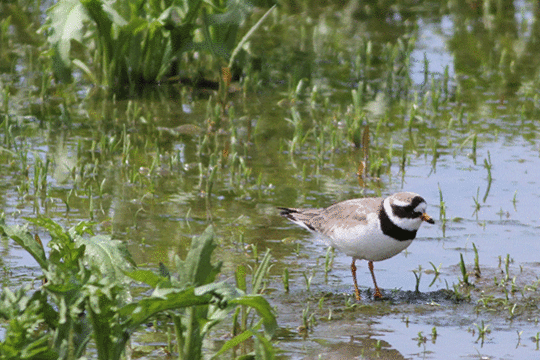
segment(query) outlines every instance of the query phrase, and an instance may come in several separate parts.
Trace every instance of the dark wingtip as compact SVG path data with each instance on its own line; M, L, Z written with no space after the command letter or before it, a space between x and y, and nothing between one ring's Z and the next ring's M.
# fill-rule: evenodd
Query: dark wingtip
M278 207L279 210L281 210L280 215L284 217L293 222L296 222L297 220L294 215L298 213L298 210L293 208L290 208Z
M294 209L282 207L278 207L276 208L280 210L280 215L286 217L287 217L292 213L297 212Z

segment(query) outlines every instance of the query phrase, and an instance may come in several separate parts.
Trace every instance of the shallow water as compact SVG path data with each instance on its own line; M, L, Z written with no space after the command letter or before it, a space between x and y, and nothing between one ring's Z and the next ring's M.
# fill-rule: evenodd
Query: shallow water
M255 49L266 55L268 67L261 70L261 82L245 98L238 92L228 98L235 113L207 134L208 145L203 145L208 123L215 119L206 110L216 104L204 94L173 95L173 89L129 101L93 99L73 102L68 109L72 111L68 122L56 98L36 110L25 97L31 90L24 73L2 77L1 82L18 90L8 100L14 143L4 131L0 135L5 150L23 149L24 157L0 151L0 201L8 223L24 224L24 217L49 216L67 227L81 220L97 221L97 231L125 240L138 264L155 268L159 262L169 263L177 253L183 257L192 237L200 234L210 222L215 226L220 242L217 256L224 261L222 280L230 280L238 264L253 264L253 243L261 255L268 247L274 257L265 295L276 308L280 330L275 345L280 350L279 359L440 358L526 359L538 357L540 144L538 140L538 65L531 47L537 31L536 3L518 2L500 18L470 9L470 4L449 3L434 18L429 10L439 6L438 3L424 3L405 21L406 11L390 11L385 21L367 15L367 10L348 8L315 8L312 14L296 16L294 11L275 15ZM348 198L387 195L402 190L420 193L429 202L428 211L437 224L424 224L408 250L386 261L375 263L377 281L386 299L381 301L371 299L373 286L366 262L356 263L363 300L357 304L353 296L350 258L336 252L330 271L325 278L326 247L312 235L279 216L276 206L323 207ZM4 283L12 287L32 280L36 263L25 252L4 238L1 244ZM354 118L363 126L370 125L370 164L381 160L380 173L366 177L365 187L361 187L356 174L363 151L352 146L346 122ZM387 71L383 47L418 38L410 52L409 74L399 72L407 61L395 61ZM374 50L373 64L369 69L355 69L354 62L363 41L372 40ZM46 194L37 192L33 182L39 158L53 160L46 178ZM449 76L448 96L436 110L431 106L447 67ZM99 147L104 136L110 144L129 137L132 146L126 157L121 148L110 150ZM208 197L209 164L215 154L220 162L212 192ZM360 109L352 105L351 90L365 87ZM469 274L470 287L458 285L463 278L459 263L461 254ZM301 330L303 309L313 315L310 329ZM285 293L281 278L285 269L290 270L290 293ZM210 350L223 341L218 340L228 329L220 329L208 344ZM296 129L302 128L302 139L293 150L292 145ZM440 216L440 193L446 208L446 224ZM300 125L287 122L296 110L301 118ZM481 277L474 275L476 245ZM279 39L281 46L256 49ZM305 75L304 87L296 91L298 82ZM424 53L428 62L428 76L424 74ZM190 131L178 130L181 125L191 125ZM511 48L522 50L502 57ZM480 326L490 331L479 337ZM165 340L155 338L157 349ZM355 111L367 112L356 119ZM410 115L417 111L409 129Z

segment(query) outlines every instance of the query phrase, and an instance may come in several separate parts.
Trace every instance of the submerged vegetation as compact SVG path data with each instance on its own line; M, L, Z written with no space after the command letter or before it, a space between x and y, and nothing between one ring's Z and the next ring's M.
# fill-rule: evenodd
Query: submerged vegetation
M46 2L16 1L0 4L0 183L3 218L0 358L79 358L90 354L100 358L222 358L323 357L335 347L353 349L352 357L406 357L439 356L439 345L465 331L472 343L460 356L491 349L517 334L516 357L528 358L538 347L538 277L535 206L538 200L538 119L540 115L540 73L535 46L538 35L538 3L526 2L519 10L507 3L422 2L413 10L400 3L284 1L258 1L137 1L63 0L46 10ZM354 302L340 254L313 247L304 233L282 224L275 206L321 207L348 198L386 194L402 188L422 193L432 207L439 207L439 227L423 233L405 254L383 264L403 271L393 271L382 301ZM32 268L21 248L38 263ZM319 352L310 354L305 339Z

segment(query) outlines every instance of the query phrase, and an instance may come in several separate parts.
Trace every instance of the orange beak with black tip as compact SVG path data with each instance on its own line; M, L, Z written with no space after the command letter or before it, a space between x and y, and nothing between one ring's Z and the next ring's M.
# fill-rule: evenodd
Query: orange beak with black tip
M427 213L423 213L421 217L422 220L428 222L426 223L434 224L435 222Z

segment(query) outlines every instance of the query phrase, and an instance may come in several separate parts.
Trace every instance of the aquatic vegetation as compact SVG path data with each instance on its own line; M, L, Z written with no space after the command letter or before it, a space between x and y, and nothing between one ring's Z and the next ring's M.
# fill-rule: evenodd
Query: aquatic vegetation
M290 280L289 269L287 268L285 268L283 272L282 279L284 290L287 294L289 292L290 288Z
M474 324L476 327L478 331L478 337L476 341L481 341L482 346L483 344L486 339L486 335L490 333L491 332L490 325L488 324L484 324L484 321L482 320L481 324L477 324L477 323Z
M435 282L440 275L440 269L442 265L441 263L438 268L432 262L429 262L433 269L433 272L435 275L432 281L429 285L430 288Z
M213 56L233 61L241 46L254 31L248 32L239 44L236 38L241 23L252 7L246 2L223 3L219 1L205 2L196 0L159 2L142 0L128 5L120 2L106 2L99 0L65 0L57 3L49 9L46 26L49 31L49 41L54 52L52 60L56 76L64 81L71 81L74 65L95 84L112 88L118 93L122 91L132 94L139 92L141 84L156 83L177 75L185 65L182 60L187 52L197 50L206 50ZM72 40L81 46L83 51L75 52L71 45Z
M418 269L412 271L416 279L415 292L417 293L421 292L419 290L420 282L422 274L422 267L420 266L419 265Z
M101 86L87 86L88 82L124 86L104 77L121 65L104 61L105 50L96 41L100 28L87 17L84 42L70 40L71 84L60 83L52 74L52 54L45 38L49 31L34 31L45 17L35 2L13 1L0 4L0 178L2 210L20 224L24 217L46 216L66 224L94 218L99 231L123 240L145 270L161 268L160 278L177 272L175 254L187 255L190 241L183 241L214 223L220 248L212 254L224 262L223 275L244 294L265 296L275 305L284 324L277 339L267 340L253 308L240 304L206 336L203 351L211 357L252 355L262 357L270 345L284 350L282 357L332 357L334 349L352 349L354 356L389 358L439 356L452 335L465 331L461 324L474 316L481 329L490 328L483 347L489 354L499 344L515 346L516 328L519 347L513 356L529 359L538 345L538 284L534 217L530 219L537 193L539 93L538 66L534 49L538 36L536 7L529 0L509 8L486 2L480 11L457 3L423 3L410 10L392 3L363 5L357 2L283 2L270 13L249 10L230 47L224 27L206 22L231 13L225 2L202 2L190 36L194 47L180 50L167 71L167 31L161 25L169 20L174 32L181 19L175 11L162 15L169 3L158 3L158 14L129 7L113 9L125 20L144 12L134 41L163 45L150 58L141 52L132 74L122 79L146 90L124 100L130 85L103 99ZM354 303L342 271L344 262L299 233L286 241L274 207L288 203L316 208L351 197L380 195L415 187L425 189L432 207L439 210L439 224L407 253L403 271L390 278L389 299L376 303ZM130 337L147 350L134 349L134 357L161 358L178 352L175 316L185 310L172 310L149 320L156 332L143 326ZM3 240L2 281L13 289L28 270L19 266L18 247ZM470 342L464 341L461 356L470 355L480 330L472 324ZM141 299L155 290L131 284L129 289ZM157 73L160 80L157 87L144 86L145 76ZM113 37L127 31L112 17ZM400 350L419 345L419 354L399 354ZM338 330L347 329L355 325L354 339ZM199 80L209 76L212 81L203 89ZM271 248L272 259L265 262L266 248ZM232 339L220 337L232 327ZM396 326L393 317L408 319ZM267 262L267 271L259 272L259 265ZM21 35L34 33L28 43ZM310 330L298 334L298 325Z
M460 284L461 284L466 287L470 287L473 286L472 283L469 282L469 275L467 271L465 263L463 258L463 254L461 252L460 255L460 259L459 266L461 273L462 277L460 280Z
M69 358L76 359L85 356L88 343L93 341L99 359L120 359L124 355L131 336L144 324L162 314L167 314L174 324L179 359L200 359L203 340L211 328L228 317L228 313L236 307L255 309L260 317L256 325L242 328L242 333L225 343L219 354L252 337L256 338L257 352L272 353L272 348L267 339L257 330L264 326L265 334L272 335L277 324L268 302L260 295L250 295L224 282L215 282L221 263L211 264L212 251L216 246L213 242L213 231L210 226L200 237L194 238L185 260L175 257L175 274L162 264L159 275L149 270L138 270L122 242L103 235L93 235L90 224L83 222L67 231L50 219L38 218L27 221L46 230L51 237L48 245L51 249L47 255L38 234L32 235L26 227L0 225L2 232L16 242L32 255L42 269L42 285L29 294L27 287L21 287L14 291L4 287L0 299L0 317L9 321L4 340L0 344L1 354L10 356L25 353L42 358ZM151 295L141 297L135 300L131 299L131 280L143 283L153 289Z
M475 244L473 242L472 244L475 256L474 261L474 274L476 278L480 278L481 277L481 273L480 266L478 250Z
M329 246L326 253L325 257L324 268L325 277L325 281L328 281L328 273L330 272L333 265L335 254L335 250L334 248Z

